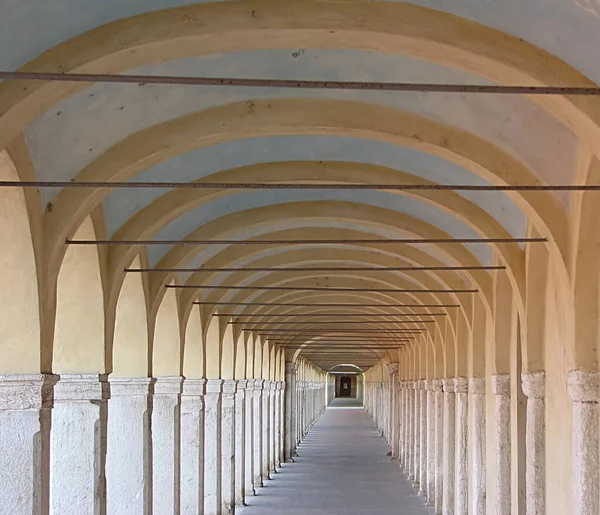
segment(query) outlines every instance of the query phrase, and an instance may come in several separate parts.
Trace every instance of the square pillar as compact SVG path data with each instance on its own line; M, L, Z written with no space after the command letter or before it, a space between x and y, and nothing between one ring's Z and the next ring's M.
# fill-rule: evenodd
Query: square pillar
M153 488L152 497L153 513L164 515L179 515L179 435L180 413L180 399L183 378L179 376L167 376L156 378L154 385L153 405L151 422L152 426L152 482Z
M109 393L109 388L104 376L95 374L62 375L54 388L54 406L52 410L52 423L50 437L50 513L64 515L97 515L105 508L104 449L106 442L106 403Z
M180 478L180 505L181 515L201 515L203 511L204 493L204 409L205 379L184 379L181 397Z
M253 484L255 489L263 486L262 466L263 456L263 450L262 446L263 438L263 414L262 395L264 380L260 379L254 379L253 402Z
M0 506L10 514L41 515L47 511L48 505L50 414L53 398L53 386L57 379L56 375L0 375Z
M149 510L149 502L150 496L148 480L149 476L149 465L148 458L150 443L150 378L109 377L110 397L108 404L106 475L107 514L115 515L145 515Z
M220 379L208 379L206 384L205 403L205 430L204 434L205 438L204 447L205 454L204 469L204 515L221 515L221 397L223 381Z
M221 511L222 515L232 515L235 510L235 462L236 458L235 453L235 396L237 389L237 380L225 380L222 385L221 408Z
M246 482L245 478L246 466L246 420L245 416L246 406L246 391L248 380L237 380L237 389L235 395L235 504L239 506L245 505L245 496Z
M253 471L254 471L254 411L253 407L254 403L254 397L253 393L254 387L254 379L248 379L244 393L245 403L245 436L244 440L245 446L245 454L244 475L245 487L244 492L245 496L255 495Z

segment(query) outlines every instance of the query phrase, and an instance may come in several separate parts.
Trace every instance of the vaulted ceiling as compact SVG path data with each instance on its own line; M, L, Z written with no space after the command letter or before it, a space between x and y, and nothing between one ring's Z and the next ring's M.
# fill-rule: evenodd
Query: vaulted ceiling
M0 131L3 145L23 134L37 181L82 180L345 183L530 184L568 184L574 182L579 145L596 138L597 100L490 94L400 92L101 83L86 84L7 81L0 85ZM382 82L588 86L600 80L600 4L597 0L415 1L232 1L216 3L154 0L27 0L10 0L0 16L0 69L39 71ZM568 194L547 192L532 196L516 192L331 190L201 190L132 188L113 190L45 189L40 195L57 256L89 212L102 219L105 230L98 239L156 240L219 239L524 238L532 220L542 236L557 240L554 223L569 209ZM434 308L400 308L397 304L458 304L461 308L443 308L448 324L454 327L460 315L470 320L473 294L368 291L344 292L330 288L392 289L477 289L484 303L489 302L490 271L303 271L269 271L148 273L154 303L160 303L166 284L329 288L325 291L182 289L180 301L187 310L193 301L266 304L262 306L213 304L202 311L207 318L217 308L254 328L280 329L298 344L339 336L378 344L375 332L363 336L334 313L352 313L362 329L380 331L399 345L406 339L394 330L415 326L372 314L440 312ZM506 266L517 284L523 279L523 244L281 244L273 245L146 245L147 265L152 268L309 267ZM308 344L301 351L324 368L351 361L367 367L390 349L348 352L330 345L336 355L311 355ZM111 289L118 291L123 272L140 248L116 246L107 248ZM356 303L350 308L309 305ZM281 317L306 313L332 317Z

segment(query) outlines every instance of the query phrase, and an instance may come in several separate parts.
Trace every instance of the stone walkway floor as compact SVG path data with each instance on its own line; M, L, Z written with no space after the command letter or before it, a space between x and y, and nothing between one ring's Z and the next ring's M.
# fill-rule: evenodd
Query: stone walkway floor
M258 490L258 495L247 499L248 506L235 511L243 515L432 515L434 510L424 507L424 502L401 473L397 462L392 462L387 455L388 448L368 416L354 399L335 399L299 447L295 463L286 463L263 488Z

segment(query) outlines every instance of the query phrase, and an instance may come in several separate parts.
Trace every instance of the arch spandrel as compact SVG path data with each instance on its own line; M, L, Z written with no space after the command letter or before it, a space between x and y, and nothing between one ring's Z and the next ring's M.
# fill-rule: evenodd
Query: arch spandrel
M149 372L148 351L149 347L148 332L148 317L146 309L146 301L142 274L135 275L131 274L126 277L120 292L116 307L112 348L111 373L118 377L146 377ZM140 260L139 256L130 264L134 267L140 267Z
M186 325L182 332L184 340L183 345L183 375L187 378L197 379L206 377L205 369L206 355L206 351L204 343L202 326L199 309L197 306L191 309Z
M37 374L41 372L42 358L40 312L36 261L25 196L22 190L15 188L0 190L0 246L3 250L0 253L0 304L2 308L0 312L0 352L2 356L0 367L0 374L13 373L26 373ZM0 152L0 181L16 181L20 179L12 161L6 152Z
M177 302L175 290L170 290L165 294L157 311L154 321L154 329L151 333L152 337L152 372L154 376L177 376L181 375L181 342Z
M53 368L54 373L80 373L84 371L90 373L105 372L105 336L103 291L98 252L95 247L72 247L67 250L58 275L56 294L56 314L54 331ZM76 237L84 239L96 239L96 233L92 221L89 216L76 232Z

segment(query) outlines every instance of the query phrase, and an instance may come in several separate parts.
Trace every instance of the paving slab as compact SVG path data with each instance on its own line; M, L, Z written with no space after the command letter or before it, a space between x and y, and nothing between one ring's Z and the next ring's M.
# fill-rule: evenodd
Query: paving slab
M256 495L247 499L248 506L235 511L242 515L433 515L433 509L428 507L399 469L398 462L389 459L387 446L368 415L354 399L335 399L317 422L298 449L299 456L294 458L295 462L284 464Z

